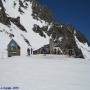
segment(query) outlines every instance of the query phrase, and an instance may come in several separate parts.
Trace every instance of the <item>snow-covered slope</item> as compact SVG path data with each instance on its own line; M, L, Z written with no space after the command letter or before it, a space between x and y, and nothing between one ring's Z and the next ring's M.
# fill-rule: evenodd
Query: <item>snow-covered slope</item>
M42 37L37 33L35 33L32 29L34 25L35 24L41 26L39 27L48 26L48 23L44 22L46 21L41 20L37 20L33 19L32 14L32 3L28 1L24 2L24 0L20 0L22 1L24 5L27 5L27 8L26 9L22 7L21 7L24 13L22 15L18 10L20 6L20 4L18 0L2 0L4 8L5 8L5 12L7 15L7 17L15 18L20 17L20 22L22 26L23 24L24 28L28 31L26 32L25 32L19 29L14 23L10 22L11 24L9 27L0 23L0 30L2 30L2 32L0 32L0 40L1 38L0 46L4 46L2 47L4 48L0 47L0 51L3 52L5 52L6 49L8 44L10 41L10 39L9 34L6 34L8 33L13 34L14 34L14 38L12 39L16 40L16 41L20 46L22 49L22 54L25 55L26 49L28 46L26 42L24 40L22 36L24 36L30 43L33 49L37 49L44 45L48 44L49 42L49 38L45 33L46 37L47 38ZM14 3L16 4L14 7ZM8 32L6 33L4 32Z
M78 40L76 36L75 35L75 40L77 45L79 49L81 49L82 52L84 56L84 58L89 59L90 59L90 48L87 43L82 43Z
M25 33L23 32L16 27L12 22L10 27L8 27L2 24L0 24L0 36L1 40L0 41L0 53L3 54L4 54L4 58L5 56L6 58L5 54L6 56L7 54L7 47L12 38L9 37L11 33L12 34L15 36L13 38L18 44L22 49L21 50L21 55L26 55L26 49L29 47L27 43L25 42L23 37L21 36Z

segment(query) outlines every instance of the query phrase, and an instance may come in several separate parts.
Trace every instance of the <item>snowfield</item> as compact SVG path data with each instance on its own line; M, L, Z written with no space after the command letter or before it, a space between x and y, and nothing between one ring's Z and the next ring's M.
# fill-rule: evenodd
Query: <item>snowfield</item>
M75 59L71 57L65 56L59 56L45 55L47 56L41 55L38 55L34 56L17 57L5 58L1 58L0 61L0 87L11 87L16 86L20 88L17 90L90 90L90 60L80 59Z

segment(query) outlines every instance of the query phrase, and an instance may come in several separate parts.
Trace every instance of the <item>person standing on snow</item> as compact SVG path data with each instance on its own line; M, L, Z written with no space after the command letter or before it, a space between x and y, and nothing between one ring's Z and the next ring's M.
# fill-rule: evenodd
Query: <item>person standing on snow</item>
M27 51L28 56L30 56L30 48L28 48Z
M33 54L33 49L31 47L31 54Z

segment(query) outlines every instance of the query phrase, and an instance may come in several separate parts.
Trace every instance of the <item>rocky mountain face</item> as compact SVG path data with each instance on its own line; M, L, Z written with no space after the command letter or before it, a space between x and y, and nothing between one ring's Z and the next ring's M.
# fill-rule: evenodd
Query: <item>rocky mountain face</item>
M48 36L52 39L53 39L54 45L56 47L60 47L63 53L63 49L64 50L74 49L75 53L75 57L84 58L83 52L81 48L80 47L82 47L85 51L85 47L81 46L83 45L79 46L78 47L78 43L76 42L81 42L83 44L87 43L88 46L90 46L90 44L83 34L79 31L75 29L72 25L67 25L60 23L56 23L54 22L51 26L51 27L47 32ZM45 46L35 51L35 53L42 50L43 48L47 48L48 46L49 50L47 50L48 52L46 53L50 53L50 49L49 45L45 45ZM88 48L89 49L90 51L90 48ZM77 41L76 39L77 37Z
M61 49L74 49L75 52L77 57L86 57L88 58L89 53L90 55L90 44L83 34L79 31L75 29L72 25L66 25L66 24L55 21L53 16L46 6L42 6L38 1L39 0L0 0L0 33L4 33L2 34L4 35L0 34L0 35L4 37L7 33L8 40L7 38L1 39L0 40L0 41L5 40L7 41L4 41L8 43L3 47L6 47L9 42L8 42L11 38L8 37L12 34L14 35L13 39L14 39L18 42L21 47L23 51L21 52L25 52L26 48L30 46L36 50L37 50L45 45L49 45L49 39L53 39L54 43L55 41ZM4 50L7 48L2 49ZM2 47L2 42L1 45ZM24 54L26 53L21 53ZM3 48L0 48L1 49Z
M83 58L88 56L90 52L90 44L83 34L78 30L73 27L72 25L68 25L60 23L54 23L48 33L49 37L50 35L52 39L53 38L55 43L57 43L55 44L61 48L61 50L74 49L76 56L74 57L78 57ZM85 53L86 51L87 53L88 54ZM86 43L86 47L85 45Z

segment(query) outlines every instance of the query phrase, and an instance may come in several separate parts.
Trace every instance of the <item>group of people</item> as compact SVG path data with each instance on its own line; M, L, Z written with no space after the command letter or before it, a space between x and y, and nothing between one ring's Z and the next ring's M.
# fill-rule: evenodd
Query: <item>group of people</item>
M31 48L27 48L27 54L29 57L32 53L33 55L33 49Z

